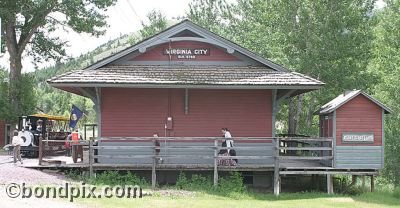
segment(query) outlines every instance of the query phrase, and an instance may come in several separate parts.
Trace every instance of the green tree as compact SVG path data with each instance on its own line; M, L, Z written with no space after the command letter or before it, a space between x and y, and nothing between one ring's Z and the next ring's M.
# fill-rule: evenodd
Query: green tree
M231 14L230 12L231 8L231 4L227 3L226 0L193 0L189 5L189 9L186 14L187 18L194 22L211 31L224 36L228 34L226 30L229 23L230 22L226 20L228 20Z
M321 90L291 99L287 106L283 106L284 115L280 115L280 120L285 122L289 133L318 134L317 126L313 126L313 113L319 105L331 99L345 89L359 88L369 91L371 86L376 82L372 73L366 70L370 56L374 18L373 13L374 0L352 0L330 1L294 0L239 0L236 5L220 6L225 1L201 0L194 0L190 7L189 17L202 26L213 29L210 25L214 25L223 29L213 31L222 35L257 53L289 68L324 81L327 85ZM208 21L207 12L212 13L212 19Z
M10 66L10 100L15 112L19 112L22 104L21 102L23 98L19 97L22 93L18 93L17 87L21 81L22 55L26 54L34 57L35 61L54 59L58 60L65 56L65 52L64 48L65 42L60 38L52 35L60 26L67 26L77 32L89 33L93 35L100 35L104 33L103 27L106 26L104 11L117 0L93 0L89 1L77 0L5 0L0 2L1 33L4 38L9 56Z
M9 95L10 91L9 88L7 71L1 69L0 72L0 118L11 122L15 122L18 118L14 115L27 115L35 112L36 108L36 95L34 77L29 74L23 74L17 84L17 89L19 90L14 91L21 99L21 107L18 112L13 111L13 109L9 101Z
M389 0L391 1L386 1L387 5L383 10L378 13L378 23L374 30L375 39L374 44L373 57L369 66L370 71L379 74L382 78L375 89L376 96L393 110L392 114L386 117L385 124L385 168L383 172L386 179L398 187L400 186L400 127L400 106L399 97L400 87L399 83L400 71L400 0Z
M143 39L147 38L167 28L168 22L167 24L167 20L165 16L161 11L153 10L147 14L148 23L146 23L142 21L141 23L143 28L139 31L140 34Z

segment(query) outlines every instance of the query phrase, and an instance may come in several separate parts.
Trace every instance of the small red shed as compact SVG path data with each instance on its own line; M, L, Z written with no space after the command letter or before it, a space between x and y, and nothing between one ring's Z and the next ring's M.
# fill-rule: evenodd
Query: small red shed
M319 111L320 121L320 136L325 137L334 137L334 156L333 167L338 168L376 169L382 169L384 164L384 115L392 111L380 102L364 92L360 90L354 90L345 92L321 107Z

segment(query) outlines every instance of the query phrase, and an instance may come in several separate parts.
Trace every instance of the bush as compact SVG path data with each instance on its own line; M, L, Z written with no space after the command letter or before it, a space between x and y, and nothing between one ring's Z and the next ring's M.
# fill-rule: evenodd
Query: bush
M72 169L71 170L67 170L65 173L65 176L73 180L82 181L86 182L88 179L88 178L84 176L81 172L82 171Z
M105 171L97 175L96 178L92 178L90 183L98 184L115 186L116 185L132 185L147 186L149 185L145 179L141 178L130 172L128 172L125 174L121 174L120 172L116 171Z
M186 177L186 175L185 174L181 172L178 177L176 184L176 187L180 189L190 190L194 190L198 191L207 190L213 189L213 185L210 177L206 177L198 174L194 174L190 179Z
M226 193L232 192L239 193L243 193L246 189L245 184L244 186L242 175L238 172L230 172L228 176L220 178L218 186L218 191Z
M398 187L394 189L393 194L394 197L400 199L400 187Z
M347 187L346 190L345 188L341 194L352 195L360 195L366 191L361 187L357 186L349 186L351 187Z
M219 178L219 182L217 187L213 186L213 182L211 177L206 177L198 174L194 174L190 179L184 173L180 173L177 180L176 185L177 188L192 191L201 191L215 193L226 196L235 197L239 194L243 193L247 190L243 182L243 178L239 172L230 172L228 176Z

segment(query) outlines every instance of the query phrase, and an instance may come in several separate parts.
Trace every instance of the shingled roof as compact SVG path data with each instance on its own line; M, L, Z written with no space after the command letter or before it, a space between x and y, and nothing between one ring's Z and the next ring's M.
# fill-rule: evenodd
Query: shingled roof
M188 20L185 20L124 50L103 59L93 64L82 70L78 70L63 74L52 78L47 81L51 86L78 94L85 90L78 88L105 87L182 88L212 88L251 89L289 89L294 91L289 93L292 96L320 88L324 83L305 75L291 71L282 66L260 56L234 43L195 24ZM157 60L147 63L130 62L129 56L133 55L136 56L146 53L150 53L151 49L162 44L168 43L179 42L180 41L192 41L212 45L232 56L238 57L241 61L228 63L224 63L189 60L174 62L167 62L158 64ZM189 31L196 35L187 37L179 35Z
M49 84L56 87L58 86L93 87L97 86L102 87L116 87L139 86L165 86L167 87L172 85L176 87L182 86L186 87L203 85L206 86L234 86L271 88L278 87L282 89L286 88L291 89L295 87L300 90L302 86L313 89L319 88L323 83L310 77L294 72L273 71L265 67L215 66L153 66L107 66L96 69L79 70L63 74L48 80Z
M331 113L345 104L351 100L359 95L362 95L383 109L384 109L386 114L392 112L391 110L379 101L361 90L352 90L350 91L346 91L345 93L341 94L332 100L321 107L316 113L316 114L323 115Z

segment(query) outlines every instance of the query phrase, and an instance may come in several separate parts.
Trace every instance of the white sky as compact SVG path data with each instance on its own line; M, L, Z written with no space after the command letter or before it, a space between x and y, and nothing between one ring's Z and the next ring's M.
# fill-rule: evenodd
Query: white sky
M153 9L159 10L169 19L173 19L180 16L183 16L188 8L188 5L191 0L118 0L115 6L109 8L107 12L108 17L107 22L109 26L105 35L98 38L89 35L72 32L64 32L60 33L61 39L69 41L69 46L66 51L68 55L75 57L88 52L94 49L98 46L110 40L118 37L121 35L138 31L141 27L141 21L147 20L146 15ZM24 58L23 63L23 72L33 71L34 67L30 58ZM8 69L8 58L7 54L2 54L0 57L0 65ZM378 0L376 7L381 9L385 4L382 0Z

